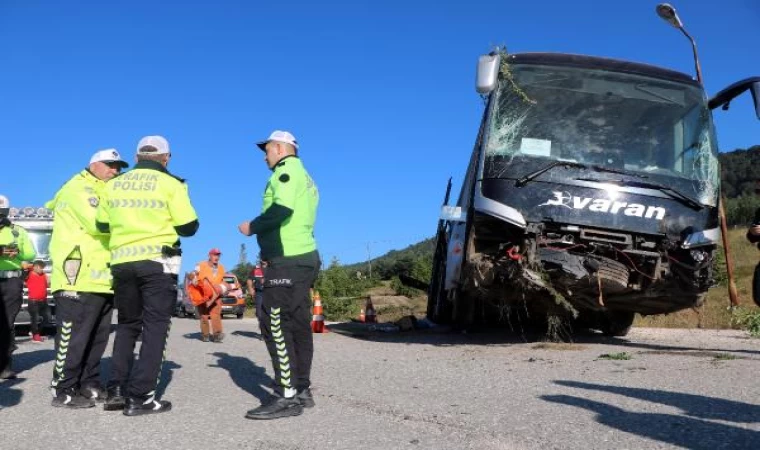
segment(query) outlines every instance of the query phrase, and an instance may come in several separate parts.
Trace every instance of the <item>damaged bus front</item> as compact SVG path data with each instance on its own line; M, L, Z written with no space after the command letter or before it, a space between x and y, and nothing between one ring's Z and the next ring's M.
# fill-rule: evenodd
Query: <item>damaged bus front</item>
M748 88L758 100L760 78L739 82L708 103L703 86L688 75L654 66L587 56L540 53L506 55L494 52L481 58L478 68L478 91L487 98L485 113L457 203L442 210L427 312L434 321L467 325L487 319L507 319L515 312L534 317L575 319L613 336L626 334L636 314L661 314L701 305L714 279L714 267L720 235L718 207L720 189L716 139L711 112Z

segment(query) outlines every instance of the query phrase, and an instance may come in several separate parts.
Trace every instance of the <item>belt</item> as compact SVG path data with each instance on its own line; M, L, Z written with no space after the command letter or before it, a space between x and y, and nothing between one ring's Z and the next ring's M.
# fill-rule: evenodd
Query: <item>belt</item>
M0 279L18 278L21 277L23 272L20 270L0 270Z

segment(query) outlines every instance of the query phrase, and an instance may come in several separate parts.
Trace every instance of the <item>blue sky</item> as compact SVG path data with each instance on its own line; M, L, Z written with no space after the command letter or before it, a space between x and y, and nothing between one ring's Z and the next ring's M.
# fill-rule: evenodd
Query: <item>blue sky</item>
M473 90L477 57L504 43L510 52L541 51L567 52L634 60L694 73L689 41L655 15L655 1L543 1L539 2L341 1L133 1L128 2L0 0L0 151L3 157L0 190L16 206L41 205L100 148L115 147L131 159L137 142L143 135L160 134L169 139L173 154L169 170L186 178L202 225L197 236L183 241L186 263L205 258L208 248L221 247L224 264L235 265L241 243L246 243L250 260L259 251L253 238L241 237L235 225L258 214L268 171L254 143L276 129L290 130L300 140L302 159L320 188L321 200L316 235L325 262L336 256L344 263L356 262L394 250L433 235L447 179L452 176L456 194L477 133L483 103ZM697 39L706 87L710 94L739 79L760 74L756 43L760 41L760 4L753 0L686 1L673 2L690 33ZM760 144L760 125L747 95L733 103L730 111L715 113L722 152Z

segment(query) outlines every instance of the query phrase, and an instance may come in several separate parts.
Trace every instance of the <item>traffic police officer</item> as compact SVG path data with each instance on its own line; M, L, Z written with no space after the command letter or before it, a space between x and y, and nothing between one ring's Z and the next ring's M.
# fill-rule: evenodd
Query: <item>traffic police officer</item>
M113 277L118 323L114 344L105 410L122 410L128 416L164 412L171 409L171 402L156 399L156 390L164 357L172 313L177 297L177 276L180 264L179 236L187 237L196 234L199 223L183 180L169 173L166 168L171 155L168 142L162 136L147 136L140 140L137 149L137 163L133 169L109 181L98 209L97 225L102 232L110 231L111 270ZM137 338L142 332L142 342L139 357L129 374Z
M1 303L0 308L0 369L0 379L8 379L17 378L12 369L12 353L16 350L14 322L23 302L23 271L27 266L27 262L32 260L36 257L36 253L25 229L12 223L9 218L10 208L8 199L0 194L0 299Z
M56 357L51 384L53 397L52 405L58 407L81 408L94 406L96 401L103 401L105 397L100 380L100 365L102 356L108 343L113 307L112 281L109 267L110 253L108 248L109 234L98 231L95 226L97 210L107 181L115 177L127 164L115 149L107 149L96 152L91 158L88 167L71 177L45 206L55 212L52 238L50 244L50 254L53 261L51 276L51 290L56 301L57 332L56 339Z
M250 419L271 419L301 414L304 407L314 407L314 402L310 388L310 376L313 354L313 338L310 326L311 316L309 290L316 280L321 263L313 233L319 197L317 187L297 156L298 144L294 136L287 131L274 131L268 139L257 144L265 153L265 161L273 172L265 188L262 213L253 220L239 224L239 231L248 236L256 234L262 258L266 263L262 308L263 315L260 319L263 335L272 361L275 374L275 394L271 402L249 411L245 416Z

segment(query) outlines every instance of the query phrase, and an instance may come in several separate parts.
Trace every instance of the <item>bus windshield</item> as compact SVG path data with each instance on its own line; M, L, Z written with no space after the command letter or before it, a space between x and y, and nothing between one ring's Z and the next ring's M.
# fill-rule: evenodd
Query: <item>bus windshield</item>
M714 206L717 200L719 178L717 152L711 117L703 91L697 86L633 74L596 69L527 64L513 64L510 78L502 80L496 93L485 150L484 177L502 178L511 176L505 168L516 158L522 160L543 160L543 165L555 159L605 167L644 175L659 182L691 187L695 197L702 203Z

